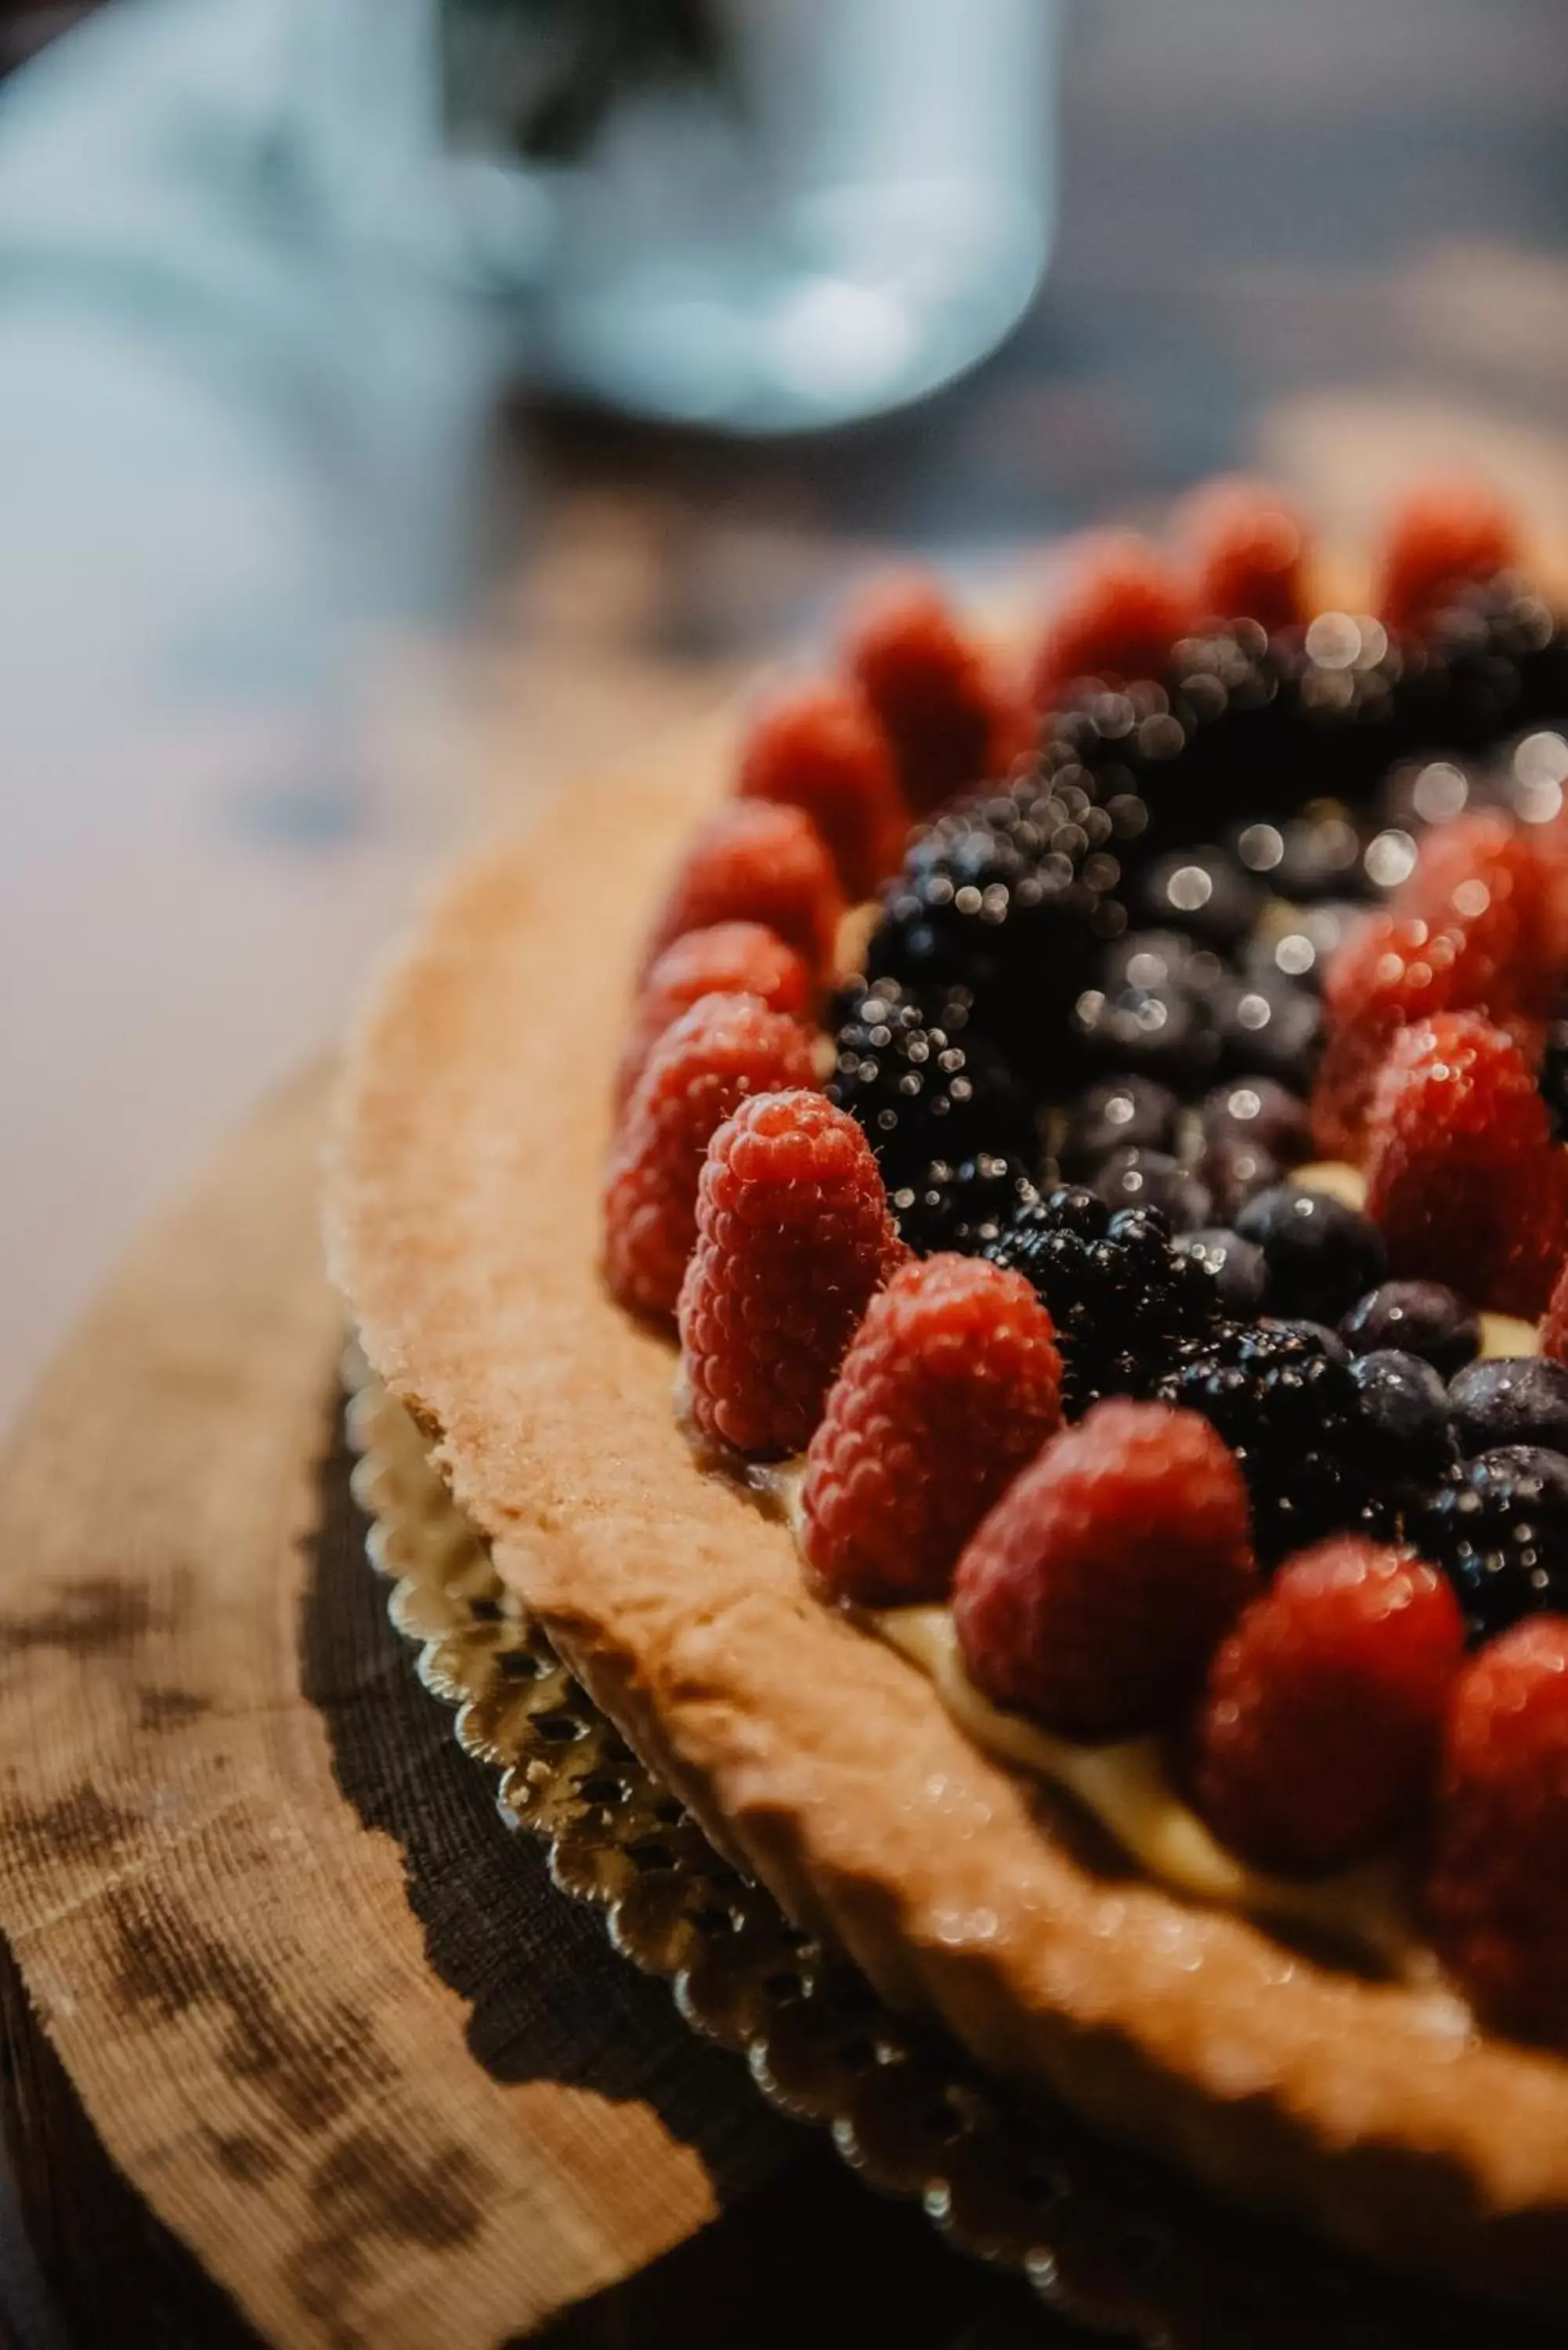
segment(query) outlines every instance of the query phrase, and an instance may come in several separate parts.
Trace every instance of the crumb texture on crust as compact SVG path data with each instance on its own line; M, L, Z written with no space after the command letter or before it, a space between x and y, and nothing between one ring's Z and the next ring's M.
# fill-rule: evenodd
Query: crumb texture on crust
M610 1086L646 920L688 831L714 796L716 763L699 754L677 769L581 788L527 837L492 851L452 877L369 1005L350 1052L328 1174L328 1250L374 1365L433 1436L457 1499L493 1541L497 1562L634 1743L801 1920L829 1924L888 1998L934 2007L983 2062L1059 2090L1089 2118L1248 2200L1303 2218L1352 2246L1540 2306L1568 2307L1568 2064L1481 2037L1447 1994L1365 1982L1292 1953L1237 1916L1190 1908L1152 1885L1094 1867L1044 1794L991 1762L961 1733L919 1672L807 1595L788 1528L694 1465L677 1422L670 1345L610 1305L597 1273L599 1188Z

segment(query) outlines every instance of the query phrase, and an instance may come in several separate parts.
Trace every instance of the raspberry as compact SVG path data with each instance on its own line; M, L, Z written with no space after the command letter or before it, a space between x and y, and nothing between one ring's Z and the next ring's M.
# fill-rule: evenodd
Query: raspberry
M1389 521L1382 553L1376 604L1382 619L1397 629L1417 629L1459 587L1490 579L1511 566L1520 552L1514 520L1499 499L1477 484L1460 481L1428 483L1409 494Z
M1438 1950L1483 2013L1508 2030L1562 2044L1568 2040L1568 1617L1540 1615L1501 1637L1472 1658L1454 1691L1447 1730L1434 1854L1427 1890L1428 1914Z
M1158 677L1165 671L1172 647L1194 624L1193 602L1147 542L1131 532L1108 532L1084 541L1069 573L1061 599L1037 649L1033 671L1033 696L1038 707L1052 708L1075 682L1089 678L1131 682Z
M970 1676L994 1702L1031 1712L1063 1735L1091 1741L1125 1737L1166 1721L1199 1685L1210 1653L1255 1586L1245 1489L1231 1455L1202 1419L1160 1406L1119 1400L1102 1404L1054 1440L994 1507L962 1555L954 1586L954 1622Z
M1197 601L1203 616L1222 622L1247 618L1272 632L1304 619L1308 602L1303 576L1308 540L1304 521L1284 498L1266 485L1236 477L1225 477L1205 484L1187 503L1181 536L1195 567Z
M1367 1212L1386 1234L1391 1272L1397 1276L1447 1281L1497 1310L1533 1318L1545 1307L1563 1245L1563 1191L1561 1157L1531 1072L1513 1040L1476 1013L1459 1011L1417 1023L1397 1035L1376 1094L1368 1122Z
M852 901L866 899L899 864L909 820L888 740L864 694L847 686L826 684L802 688L775 700L754 717L742 745L736 788L740 796L794 806L808 813L834 858L845 892Z
M693 1420L701 1434L747 1453L779 1456L805 1449L822 1417L827 1394L870 1298L908 1256L892 1222L877 1162L859 1126L817 1094L796 1090L764 1094L743 1104L711 1139L698 1192L697 1239L679 1299L679 1320Z
M919 576L888 582L865 601L845 632L845 660L890 740L908 806L922 816L961 791L1001 778L1033 744L1033 726L1022 695L1005 683L995 663L968 637L934 583Z
M1311 1101L1314 1140L1324 1157L1361 1159L1367 1113L1380 1071L1396 1035L1408 1023L1448 1009L1455 989L1459 941L1450 933L1435 933L1425 920L1404 920L1389 911L1374 914L1349 932L1329 962L1323 985L1328 1037Z
M1047 1313L1023 1279L978 1259L943 1254L907 1264L871 1303L811 1441L804 1493L806 1555L833 1595L870 1606L942 1598L963 1545L1010 1482L1059 1424L1061 1365Z
M1562 968L1555 926L1553 872L1537 840L1509 817L1496 810L1477 810L1436 827L1424 837L1417 867L1393 902L1396 915L1425 920L1434 931L1451 931L1461 942L1449 1008L1482 1008L1501 1024L1514 1014L1540 1022L1552 1017Z
M815 827L804 810L760 800L737 800L720 809L694 837L655 921L644 958L644 973L672 941L687 933L739 920L764 924L801 954L815 980L822 979L830 966L842 902L831 858Z
M604 1201L606 1275L610 1290L622 1303L652 1315L673 1312L697 1232L697 1197L704 1154L713 1132L747 1096L812 1084L811 1041L798 1024L750 995L710 994L700 998L668 1028L654 1047L636 1087L610 1155Z
M1436 1567L1363 1541L1341 1538L1299 1555L1281 1569L1268 1591L1250 1604L1214 1660L1193 1735L1190 1785L1198 1808L1227 1846L1260 1867L1310 1876L1345 1865L1380 1845L1417 1811L1435 1777L1445 1708L1463 1660L1464 1629L1452 1588Z
M763 924L736 920L686 933L660 954L649 972L616 1076L614 1098L618 1111L623 1108L654 1045L669 1025L699 997L711 993L742 993L760 998L773 1011L804 1018L812 995L811 976L799 954Z

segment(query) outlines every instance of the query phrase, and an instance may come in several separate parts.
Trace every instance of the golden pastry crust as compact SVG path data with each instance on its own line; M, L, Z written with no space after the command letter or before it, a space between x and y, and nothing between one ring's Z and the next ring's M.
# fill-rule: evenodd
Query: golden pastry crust
M1240 1918L1190 1908L1147 1882L1100 1872L1051 1798L993 1764L961 1734L919 1672L807 1596L788 1530L693 1461L676 1423L671 1345L612 1305L597 1277L599 1181L610 1085L645 921L687 833L717 793L714 767L700 758L679 772L581 789L528 837L482 857L451 880L371 1003L349 1054L328 1178L329 1253L375 1367L430 1430L458 1501L492 1539L497 1563L633 1744L798 1920L833 1931L890 2001L935 2010L983 2063L1060 2093L1090 2121L1256 2207L1288 2214L1366 2253L1540 2310L1568 2310L1568 2063L1481 2036L1450 1996L1366 1982L1298 1957Z

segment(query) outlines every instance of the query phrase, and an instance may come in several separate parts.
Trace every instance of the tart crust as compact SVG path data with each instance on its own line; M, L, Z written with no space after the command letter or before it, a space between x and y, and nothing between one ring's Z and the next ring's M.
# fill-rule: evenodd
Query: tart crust
M374 994L349 1052L327 1176L329 1254L374 1366L425 1427L457 1500L492 1541L497 1565L634 1747L800 1924L834 1934L890 2002L935 2012L984 2064L1060 2095L1090 2122L1251 2206L1301 2220L1355 2251L1540 2312L1568 2311L1568 2063L1484 2035L1451 1994L1366 1981L1293 1952L1241 1917L1194 1908L1092 1852L1069 1812L971 1744L919 1670L807 1595L789 1531L693 1460L677 1424L671 1343L612 1305L597 1274L599 1183L610 1087L645 922L688 834L718 795L723 763L715 747L674 769L580 788L530 833L460 869Z

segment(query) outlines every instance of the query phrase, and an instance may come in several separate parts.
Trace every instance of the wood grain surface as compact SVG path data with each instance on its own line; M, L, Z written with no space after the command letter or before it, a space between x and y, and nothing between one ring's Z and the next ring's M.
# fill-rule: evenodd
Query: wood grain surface
M318 1268L314 1191L324 1081L310 1080L276 1101L123 1271L43 1388L6 1463L0 1511L0 1914L28 1993L110 2159L267 2340L294 2345L489 2345L637 2272L794 2150L794 2134L739 2096L693 2088L689 2065L729 2061L690 2047L663 1995L609 1957L594 1919L573 1918L563 1957L569 1976L599 1959L616 1981L593 2063L565 2024L542 2045L525 1966L500 1981L526 1922L462 1957L460 1921L525 1861L452 1746L446 1721L394 1661L415 1712L384 1700L391 1669L349 1599L326 1607L308 1583L321 1453L330 1440L341 1313ZM461 1775L431 1792L421 1739ZM352 1586L380 1626L378 1596L362 1572ZM563 1962L535 1927L537 1967Z

